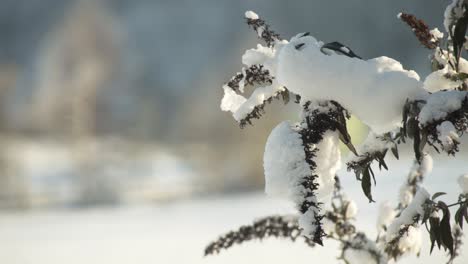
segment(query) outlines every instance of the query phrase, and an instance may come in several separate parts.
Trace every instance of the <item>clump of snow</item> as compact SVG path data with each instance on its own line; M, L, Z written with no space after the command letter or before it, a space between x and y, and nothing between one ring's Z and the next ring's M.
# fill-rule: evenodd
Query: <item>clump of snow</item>
M350 153L350 155L348 159L348 162L356 161L356 162L367 157L366 153L373 154L371 153L382 152L383 152L394 145L393 144L390 140L386 140L381 136L376 135L374 132L370 131L367 136L363 143L362 143L357 147L357 151L360 156L355 156L354 154Z
M322 227L324 231L327 235L331 235L336 232L335 231L336 224L328 218L326 217L325 216L322 220Z
M444 121L439 125L437 126L438 138L440 140L444 150L448 151L452 150L457 143L459 143L459 137L457 133L457 131L453 124L449 121Z
M377 228L378 232L381 232L385 230L390 224L394 219L396 215L396 212L390 203L391 202L386 201L380 205L379 210L377 221Z
M432 92L436 92L442 90L452 90L458 87L462 84L462 81L454 81L446 77L447 74L455 74L455 71L451 70L447 64L443 69L439 70L433 72L427 76L424 82L424 87L427 91Z
M463 100L468 96L468 92L462 91L453 90L451 91L440 91L430 95L428 100L421 110L419 114L419 121L422 126L426 125L428 123L439 120L445 118L448 114L457 110L461 107Z
M433 54L433 59L437 61L439 65L446 65L450 64L449 61L451 60L452 52L450 51L445 50L441 49L436 49ZM460 57L459 60L459 72L462 72L467 73L468 71L468 61L465 59ZM456 73L453 71L449 71L449 73Z
M328 131L323 136L323 140L315 146L307 146L313 151L315 150L316 156L314 160L316 162L317 166L314 173L318 176L314 181L319 184L316 192L316 196L305 198L310 202L316 203L332 193L335 181L334 178L341 165L338 134L332 131ZM303 235L310 237L315 233L317 226L315 216L321 215L317 208L312 206L303 214L299 215L299 225L303 230ZM304 187L299 182L292 191L296 196L292 198L297 204L301 204L304 199L305 192L304 191Z
M401 112L407 98L414 99L424 99L427 93L423 88L418 75L413 71L405 70L399 62L387 57L379 57L368 61L335 54L325 55L320 50L321 44L314 37L298 35L292 38L290 42L282 46L278 51L277 79L279 84L285 86L292 92L300 95L306 100L335 100L369 126L376 134L384 133L401 126ZM304 44L299 51L295 47L300 44Z
M245 16L247 19L254 20L258 20L259 18L259 17L255 12L251 11L247 11L245 12ZM265 25L262 25L256 28L257 34L260 38L261 38L265 29Z
M445 50L440 49L436 49L433 54L432 57L432 58L438 62L438 64L443 65L447 65L449 60L449 55L450 53Z
M298 132L299 128L297 124L291 124L287 120L274 128L267 140L264 156L265 188L265 192L270 195L289 197L296 201L301 198L301 189L300 180L311 174L310 166L305 160L305 155L304 148L301 136ZM316 159L317 167L314 173L319 176L315 181L320 185L316 196L320 198L327 196L332 192L334 185L334 178L341 165L338 137L334 131L325 133L322 141L317 145L311 148L318 149Z
M243 77L240 81L239 84L239 91L242 93L244 93L245 84L245 80L246 72L245 68L243 66L241 73Z
M422 178L426 176L432 172L433 166L433 161L432 157L428 154L424 153L420 162L416 161L413 164L412 168L411 168L406 181L401 187L399 191L399 204L403 207L407 207L411 203L413 199L414 183L422 180Z
M265 184L265 192L270 195L278 196L290 199L298 205L303 202L305 194L304 186L301 184L305 177L309 176L313 173L318 176L314 181L319 184L316 192L316 196L311 197L307 197L307 201L318 203L318 199L321 199L329 195L333 190L335 181L334 180L335 175L341 164L340 160L339 139L337 133L332 131L326 132L323 136L323 140L317 145L309 146L310 150L315 152L316 156L314 160L317 165L316 169L312 172L309 165L306 161L304 147L301 135L298 133L301 126L285 121L275 127L268 138L265 149L264 158ZM299 216L299 225L303 230L303 234L307 236L314 234L317 227L315 224L315 216L321 214L316 207L311 207L304 213Z
M273 129L267 140L264 156L265 186L265 192L270 195L285 197L291 197L295 195L293 192L301 179L310 174L310 168L305 160L305 156L303 144L297 126L286 121L281 123Z
M302 230L302 234L307 237L312 238L316 232L317 226L315 223L315 216L318 216L322 214L314 207L309 207L309 208L305 213L300 215L298 221L299 226ZM311 197L311 201L313 202L317 202L316 197Z
M403 235L399 241L398 246L401 252L404 254L410 253L417 254L420 252L422 243L422 233L420 227L409 226L408 231L404 234Z
M427 153L425 153L422 158L421 162L418 166L419 168L417 169L419 173L419 174L424 176L427 175L432 172L433 168L433 160L432 156ZM417 166L417 164L414 165Z
M430 34L435 38L431 41L435 42L444 37L444 33L440 32L438 28L433 28L435 29L430 30Z
M425 189L421 187L417 192L414 198L408 206L401 212L400 216L395 219L389 226L387 232L387 241L391 240L394 236L398 234L398 232L402 226L408 225L412 225L414 221L413 218L418 215L424 215L424 210L423 206L427 199L429 199L430 195Z
M440 215L439 212L434 210L434 211L431 212L430 217L432 218L436 218L440 219Z
M246 100L245 97L242 96L236 93L236 92L226 85L223 86L224 92L224 96L221 102L221 109L224 111L229 111L233 113L235 113Z
M339 137L337 132L331 131L327 131L323 136L323 140L315 147L319 150L315 153L316 155L314 160L317 164L317 169L316 167L315 173L319 176L316 181L320 185L317 193L318 198L325 197L330 195L334 188L335 181L335 177L337 172L341 167L341 152L339 148Z
M463 175L461 175L458 179L458 181L457 179L459 185L461 189L464 194L468 194L468 173Z
M444 26L447 32L451 32L452 28L451 27L455 24L457 20L463 17L464 11L463 5L464 1L465 0L453 0L451 4L448 5L444 13ZM453 36L453 31L452 34Z
M416 178L422 177L427 175L432 172L433 166L433 159L431 155L427 153L424 153L420 162L416 161L413 164L408 175L407 183L408 182L414 182Z
M275 75L276 71L276 59L275 57L276 53L276 49L258 44L256 49L250 49L246 50L242 57L242 63L247 66L256 65L262 65L269 71L271 75Z
M413 198L413 194L411 188L411 187L406 184L405 184L400 187L398 199L399 199L399 203L403 206L407 206L412 200Z
M358 208L355 202L351 200L351 201L348 202L346 209L345 215L346 219L350 219L355 218L356 214L357 216Z
M249 19L255 20L259 19L259 17L255 12L248 10L250 11L246 11L245 13L245 17Z
M224 111L229 111L233 113L234 120L239 121L243 119L256 108L254 107L261 105L267 100L281 92L286 91L284 87L280 85L274 79L271 85L256 88L249 98L245 98L242 94L244 93L246 71L244 66L241 73L244 77L239 81L239 94L226 85L223 86L224 92L224 96L221 103L221 109ZM248 67L254 65L263 65L264 69L268 70L270 76L274 76L276 69L276 50L273 48L263 46L259 44L256 49L250 49L246 51L242 57L242 62Z
M284 87L276 85L275 84L263 87L257 88L245 102L243 102L233 114L233 116L236 121L240 121L245 118L248 114L252 112L256 106L262 105L268 99L275 96L280 92L284 91L285 89Z

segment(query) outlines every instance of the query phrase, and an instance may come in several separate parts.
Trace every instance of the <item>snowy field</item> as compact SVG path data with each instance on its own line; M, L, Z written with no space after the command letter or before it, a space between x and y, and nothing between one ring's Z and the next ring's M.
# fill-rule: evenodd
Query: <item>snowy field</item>
M235 247L216 256L203 257L204 246L219 235L243 224L249 223L255 218L273 214L284 214L292 211L291 205L284 201L273 199L260 192L255 193L213 196L151 206L85 209L81 210L58 210L19 212L0 212L0 263L13 264L79 264L110 263L115 264L216 263L319 263L336 263L337 245L331 241L325 241L325 248L309 249L299 241L293 244L287 241L269 240L262 242L252 242ZM430 192L438 191L457 192L456 177L468 170L466 158L460 157L460 161L435 161L434 171L428 178L425 185ZM358 223L358 227L375 234L375 215L378 205L368 203L353 175L342 171L343 183L349 194L357 203L359 207L358 219L364 220ZM402 179L406 173L406 168L391 166L393 174L379 173L374 191L377 202L394 199ZM401 263L445 263L447 259L444 253L435 252L429 257L428 246L424 245L420 258L408 257ZM465 254L454 263L468 263L468 246L464 245L462 250ZM449 200L456 199L453 193Z

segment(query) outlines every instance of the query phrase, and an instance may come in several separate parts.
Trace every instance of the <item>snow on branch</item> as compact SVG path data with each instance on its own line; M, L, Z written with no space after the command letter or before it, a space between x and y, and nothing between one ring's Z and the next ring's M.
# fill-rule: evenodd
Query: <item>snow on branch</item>
M319 191L322 197L330 193L334 184L336 171L340 168L340 153L338 147L338 140L341 133L342 123L345 119L344 113L346 112L342 106L333 101L315 102L306 102L303 107L303 120L300 125L301 129L299 133L302 139L306 161L310 169L310 174L302 178L298 191L301 195L298 200L299 208L302 215L299 220L301 226L304 230L304 235L313 237L314 242L322 245L321 238L325 235L321 221L323 217L321 213L321 203L317 199L317 191Z
M250 86L266 84L271 85L273 81L274 77L270 75L269 71L266 68L265 70L263 65L251 65L250 67L242 69L242 73L239 73L232 77L230 81L226 85L232 89L237 92L244 92L245 85L250 85Z
M303 120L300 124L281 123L271 132L266 144L264 158L265 180L265 190L267 194L285 196L294 201L300 213L299 222L300 226L303 230L303 235L310 237L315 243L322 244L322 238L325 234L323 230L322 222L323 216L321 199L327 196L333 191L335 180L335 175L340 166L339 136L341 132L345 118L345 111L337 102L326 101L317 103L306 102L303 107Z
M385 248L385 252L389 257L391 259L397 260L403 255L410 253L414 254L419 255L421 249L422 239L421 237L422 235L420 228L417 223L417 218L414 223L403 225L399 230L398 236L387 242Z
M460 195L458 202L448 205L444 202L440 200L436 201L440 197L446 194L441 192L433 194L431 198L429 194L424 188L420 187L411 202L399 214L388 227L384 240L385 250L389 257L396 260L403 255L410 253L414 253L419 254L421 246L422 235L420 229L420 225L425 225L430 237L431 244L430 253L436 244L439 249L442 247L449 252L449 264L459 255L461 240L461 229L463 225L463 215L467 214L468 198L463 194ZM456 205L460 206L455 215L455 222L459 225L452 227L450 222L451 214L449 208Z
M413 71L405 70L399 62L386 56L368 60L353 58L335 53L326 54L321 51L322 43L309 35L298 34L286 44L277 44L277 55L276 80L292 92L300 95L303 100L332 100L336 101L370 127L375 134L384 134L401 126L401 120L402 110L407 98L415 99L424 99L428 94L423 88L418 75Z
M271 103L275 99L282 99L286 105L290 100L290 92L283 86L277 83L274 76L275 72L274 59L276 50L273 46L273 42L279 40L279 35L273 32L265 22L261 19L253 11L246 11L246 17L248 25L253 27L256 32L267 42L268 46L258 45L257 49L247 50L242 58L243 64L247 66L243 67L241 72L232 77L230 81L223 86L224 92L224 96L221 103L221 110L232 112L234 119L239 122L241 129L248 124L252 125L252 119L258 119L265 113L264 109L267 103ZM245 86L251 86L255 89L248 99L242 95L245 91ZM299 104L300 96L295 95L295 102Z
M429 138L429 142L432 146L436 143L446 152L451 155L453 155L460 150L458 146L460 142L458 138L468 131L468 92L451 91L451 93L455 93L450 97L455 97L453 101L443 99L436 103L430 100L426 104L421 111L420 118L421 119L421 115L426 114L428 111L432 117L437 116L434 120L423 125L423 130L426 130ZM445 101L446 105L441 109L436 109ZM432 109L426 111L427 108Z
M236 110L233 115L235 119L239 122L241 128L245 127L248 124L252 125L252 119L258 119L265 113L264 108L267 103L271 103L275 99L282 99L285 104L289 102L289 92L283 87L279 87L269 86L256 89L252 95Z
M426 203L429 196L420 185L426 175L432 171L432 158L427 154L425 154L421 163L415 161L413 166L410 171L405 182L400 189L399 200L398 206L394 209L388 202L381 205L378 218L377 227L379 234L377 241L384 247L387 254L395 260L406 253L413 253L418 254L421 246L421 231L417 222L422 218L420 213L423 211L426 216L431 211L427 209ZM424 200L422 208L416 204L421 204L421 200ZM399 227L397 235L394 234ZM414 198L417 193L419 194ZM416 207L416 213L414 210Z
M433 161L432 157L428 154L424 154L421 162L415 161L409 173L405 182L401 187L399 193L399 203L397 208L400 212L410 204L420 187L420 185L426 176L432 171L433 165Z
M451 119L457 123L465 123L467 117L468 111L468 92L462 91L442 91L431 94L426 103L422 108L419 114L418 119L422 127L428 126L428 125L441 122L447 120Z
M285 104L289 102L290 98L290 94L288 90L274 82L272 77L268 75L268 70L262 71L262 66L257 66L255 65L244 71L246 74L239 74L233 77L224 87L224 96L221 103L221 109L224 111L228 111L232 112L234 119L239 122L241 128L248 124L252 124L252 119L258 119L265 113L264 108L267 103L271 103L275 99L282 99ZM248 99L236 92L239 91L243 92L244 84L252 85L266 82L267 86L259 87L254 90Z
M220 237L205 248L205 255L212 255L218 253L223 249L228 249L236 244L241 244L253 240L261 240L272 237L277 238L288 239L294 242L300 237L301 232L298 224L298 220L296 216L269 216L257 220L251 225L247 225L240 227L237 231L232 231ZM314 244L309 238L304 238L305 243L313 248Z
M430 30L426 23L409 14L400 14L399 18L409 25L420 42L431 51L432 72L423 81L415 71L404 69L400 62L384 56L364 60L347 46L338 42L322 43L308 33L300 33L289 40L283 40L255 12L247 11L245 15L248 24L266 44L245 51L242 57L243 69L223 86L224 96L221 102L221 110L230 112L242 128L263 115L265 104L278 97L287 102L292 95L303 106L300 123L285 121L273 129L267 141L264 154L265 190L266 194L283 196L293 201L298 209L298 216L293 220L269 217L221 237L207 248L206 255L245 241L272 236L289 238L294 241L298 236L305 236L308 243L323 245L323 238L335 239L341 243L341 258L346 263L386 263L392 259L396 260L407 253L419 254L421 246L421 225L428 227L432 250L435 245L450 252L450 261L459 254L461 231L464 222L468 222L468 176L464 175L458 178L462 189L457 202L448 205L438 198L445 193L438 192L431 196L420 184L432 168L432 159L425 150L426 144L454 155L459 149L460 138L468 129L468 61L461 57L468 25L468 0L453 0L446 10L444 24L448 33L446 38L437 28ZM375 161L381 169L389 169L384 159L389 149L398 160L398 144L407 144L407 138L412 140L416 161L401 188L397 208L384 203L377 224L379 235L374 242L358 231L353 222L357 212L356 204L342 193L336 173L342 163L338 144L340 139L354 154L347 162L348 170L354 171L367 198L373 202L371 190L375 175L371 165ZM345 122L353 114L370 128L370 132L365 142L355 150ZM452 229L449 207L458 206L454 219L457 226ZM247 96L246 87L252 88L252 92ZM331 201L331 210L325 203Z
M376 135L371 131L365 141L359 146L357 151L359 155L350 158L347 163L347 171L354 171L357 179L361 181L361 186L366 196L369 200L369 202L373 202L371 191L371 175L375 185L376 180L374 172L371 167L372 161L377 161L380 169L383 168L387 170L389 169L385 161L385 156L390 148L394 156L398 159L399 157L397 143L396 141L398 137L392 133L387 133L380 136Z
M430 197L429 193L425 189L421 187L416 194L414 198L411 202L389 226L387 232L387 236L392 239L393 237L397 235L402 226L406 225L410 225L414 223L414 219L420 217L424 215L424 205Z
M392 258L396 260L398 257L408 252L419 254L421 246L421 232L418 223L426 213L426 206L427 201L430 197L429 193L424 188L420 188L411 202L406 208L402 210L399 216L393 220L393 221L388 227L386 237L387 244L385 246L385 252Z
M403 125L401 133L405 137L413 138L413 146L416 156L416 160L421 161L423 150L427 143L439 151L436 145L449 154L453 155L458 151L459 137L468 131L468 92L464 91L450 90L452 91L441 91L431 94L427 100L413 101L408 101L405 105L403 112Z
M273 46L276 41L280 40L279 34L276 33L272 30L271 30L269 25L255 13L252 11L248 11L245 13L245 17L247 20L247 24L254 29L257 33L258 37L265 41L267 45L269 47Z

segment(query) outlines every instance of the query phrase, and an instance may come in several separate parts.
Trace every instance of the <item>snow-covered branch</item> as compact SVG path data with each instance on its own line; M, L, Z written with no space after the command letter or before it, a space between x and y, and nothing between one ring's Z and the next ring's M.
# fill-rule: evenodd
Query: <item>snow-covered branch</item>
M252 11L247 11L245 15L248 25L252 27L258 34L258 36L267 42L267 48L259 44L256 49L247 50L242 57L243 64L245 65L240 72L233 76L230 81L223 86L224 92L224 96L221 102L221 109L224 111L230 111L233 115L234 119L239 122L241 129L248 124L252 124L252 119L258 119L265 113L264 109L266 104L271 102L275 99L282 99L285 104L290 101L290 92L275 80L276 67L274 64L276 50L273 44L280 41L279 35L273 32L269 26ZM251 95L247 99L244 95L246 85L255 88ZM300 95L294 95L296 104L300 102Z
M392 222L388 227L386 235L386 239L388 243L386 247L386 252L391 256L395 258L402 253L404 253L406 245L401 245L401 241L405 236L416 235L411 233L413 229L418 227L417 225L419 221L425 214L425 205L430 196L428 192L424 188L420 188L409 205L401 211L400 215L392 221ZM394 253L396 249L398 252Z
M379 169L383 168L387 170L389 169L385 161L385 157L389 149L391 149L391 151L396 158L399 158L397 143L395 142L396 138L393 133L389 133L379 136L376 135L371 131L365 141L359 146L357 151L360 155L353 156L348 160L347 165L348 171L354 171L357 179L361 181L361 185L364 193L371 203L373 200L371 190L371 175L375 185L375 174L371 167L372 161L378 161Z
M459 137L468 131L468 91L450 90L452 91L439 91L430 95L427 100L414 101L410 101L405 104L403 115L403 121L402 136L413 138L414 148L417 160L421 161L423 150L426 144L433 146L438 152L439 150L436 145L439 145L441 149L453 155L458 151Z
M269 25L255 13L252 11L248 11L246 12L245 13L245 17L247 21L247 24L254 29L257 33L258 37L265 41L268 47L269 46L273 46L275 42L280 40L279 34L276 33L272 30L271 30Z
M400 189L399 194L399 202L396 210L402 210L410 204L420 187L420 185L426 176L432 171L433 165L433 161L432 157L428 154L424 154L421 162L415 161L412 167L409 172L406 180Z
M292 221L281 218L267 218L224 236L210 245L206 252L210 254L244 241L271 236L284 237L294 240L299 236L305 236L308 243L323 245L323 238L335 239L341 243L341 259L346 263L369 263L382 264L410 253L419 254L421 247L421 225L428 227L432 250L435 244L449 251L451 260L458 255L463 221L468 222L468 175L461 176L459 182L462 189L457 202L449 204L439 199L444 193L429 194L420 184L432 168L432 159L424 148L428 145L454 155L459 149L461 136L468 131L468 61L461 57L468 25L468 0L453 0L445 12L444 26L447 32L446 36L436 28L430 30L426 23L412 15L402 13L398 17L410 27L422 45L431 50L432 72L423 81L415 71L404 69L400 62L384 56L365 60L348 47L338 42L323 43L307 32L298 34L289 40L283 40L252 10L245 13L247 23L266 44L246 51L242 57L243 69L223 86L224 96L221 102L221 109L232 113L235 120L243 127L262 115L266 104L279 97L287 103L292 95L303 107L300 122L284 121L274 128L268 138L264 152L265 192L270 195L280 195L294 202L299 215ZM340 139L353 153L347 163L348 170L354 171L369 202L373 201L371 190L375 175L371 165L374 161L382 168L389 170L385 157L389 150L399 160L398 145L407 143L407 138L412 140L416 161L401 189L396 208L387 203L382 205L377 223L379 234L375 242L357 230L354 221L357 210L356 204L342 193L336 173L341 165L341 156L338 144ZM365 142L355 150L345 122L352 114L369 127L370 132ZM458 206L454 219L457 226L452 229L450 209ZM253 90L248 96L246 87ZM326 208L329 201L332 209Z
M337 125L342 117L344 109L339 105L328 102L319 103L315 105L308 101L304 106L303 114L304 118L300 125L299 133L301 137L306 162L309 168L309 172L299 180L299 185L296 185L297 201L301 215L299 221L301 228L303 228L304 235L311 237L317 244L322 244L322 237L325 236L322 225L323 212L321 207L322 203L317 199L318 191L321 198L331 192L334 184L335 175L340 165L340 153L338 147L338 136Z

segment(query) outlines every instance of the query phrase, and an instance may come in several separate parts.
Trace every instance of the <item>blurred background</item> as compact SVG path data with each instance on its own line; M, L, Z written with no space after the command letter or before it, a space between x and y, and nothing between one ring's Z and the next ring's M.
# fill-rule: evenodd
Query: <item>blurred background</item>
M297 118L297 106L274 103L266 108L267 114L253 126L241 130L231 116L219 109L223 83L240 70L243 51L256 46L256 35L245 25L243 15L246 10L255 10L285 39L305 30L324 42L341 41L365 59L385 55L401 61L405 68L416 70L422 78L430 72L429 51L421 47L411 31L395 17L401 11L415 14L430 26L442 28L443 12L449 1L440 0L344 1L309 0L294 1L146 0L0 0L0 241L7 246L0 253L1 263L135 263L152 263L163 260L167 263L188 263L218 261L225 263L237 262L244 257L261 255L261 246L221 259L201 259L204 244L222 232L267 213L289 211L291 206L263 197L263 148L269 132L280 120ZM451 167L453 180L467 168L466 146L455 163L440 162ZM367 129L355 119L350 125L357 143L366 136ZM275 257L276 261L303 254L304 248L294 248ZM357 185L348 177L360 203L367 205ZM181 250L191 254L171 254ZM450 182L446 188L457 188Z

